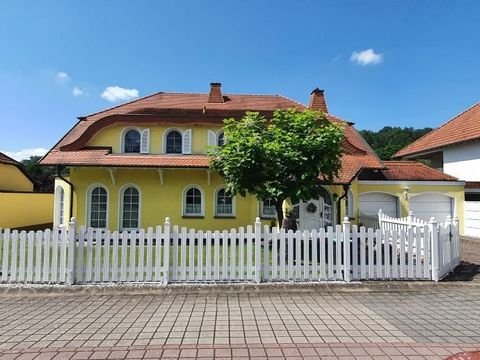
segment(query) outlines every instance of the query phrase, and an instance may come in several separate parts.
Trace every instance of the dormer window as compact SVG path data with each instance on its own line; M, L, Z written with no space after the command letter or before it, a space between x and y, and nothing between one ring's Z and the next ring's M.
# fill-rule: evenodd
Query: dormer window
M121 151L124 153L136 153L149 154L149 138L150 132L149 128L141 130L137 128L127 128L122 132L121 139Z
M166 153L169 154L181 154L182 152L182 136L178 131L174 130L172 130L167 134L166 141Z
M167 129L164 133L164 153L169 154L191 154L192 130L190 129L185 130L175 129Z
M129 130L125 133L124 142L124 153L140 153L141 137L140 132L136 130L133 129Z

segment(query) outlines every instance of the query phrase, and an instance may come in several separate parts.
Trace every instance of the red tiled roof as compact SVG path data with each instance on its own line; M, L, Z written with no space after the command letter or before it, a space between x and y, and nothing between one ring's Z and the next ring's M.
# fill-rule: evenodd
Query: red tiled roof
M385 176L386 180L409 181L457 181L457 178L425 165L419 162L413 161L383 161L387 168L388 169L382 170L383 175Z
M127 167L141 167L188 168L208 168L209 164L209 157L206 155L170 155L160 154L156 155L152 154L111 154L109 149L85 149L76 151L61 151L55 150L51 151L50 155L42 161L42 165L51 165L58 164L78 166L104 166Z
M456 116L440 127L428 133L399 151L393 156L397 158L406 156L410 156L427 152L447 146L472 140L480 139L480 103L478 103Z
M10 165L21 166L21 164L15 160L0 152L0 163L6 164Z
M165 155L139 155L112 154L110 149L87 148L90 137L103 127L112 123L139 124L154 124L158 123L179 124L222 124L224 117L242 117L246 111L256 111L261 112L268 116L275 110L293 108L306 110L306 106L279 95L251 95L225 94L223 103L208 103L208 94L168 93L158 93L135 101L83 117L54 147L41 161L41 165L53 165L57 164L83 166L118 166L141 167L208 167L208 155L183 155L179 156ZM343 145L345 153L342 158L342 168L336 181L340 183L350 183L362 168L371 168L380 169L385 167L382 162L351 124L333 115L327 114L329 120L344 127L345 137Z
M465 189L480 189L480 182L471 181L467 181L466 183L465 181Z

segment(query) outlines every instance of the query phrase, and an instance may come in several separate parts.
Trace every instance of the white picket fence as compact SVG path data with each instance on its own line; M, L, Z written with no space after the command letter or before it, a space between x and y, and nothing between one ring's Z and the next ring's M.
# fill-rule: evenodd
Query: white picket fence
M34 232L0 230L0 281L4 283L58 283L75 284L129 282L159 282L165 284L175 282L255 282L341 281L364 280L438 280L458 264L458 221L447 224L438 224L434 221L424 224L407 228L377 229L353 226L345 219L342 225L311 231L290 231L262 226L258 218L253 226L222 231L199 231L171 226L168 217L162 226L135 231L111 232L107 230L77 227L73 218L68 227Z

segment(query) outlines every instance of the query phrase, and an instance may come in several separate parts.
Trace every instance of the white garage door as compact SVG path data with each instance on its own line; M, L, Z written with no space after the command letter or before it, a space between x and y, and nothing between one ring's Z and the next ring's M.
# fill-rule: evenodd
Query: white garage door
M430 220L431 217L435 217L438 222L444 222L448 215L453 216L453 203L452 198L442 194L427 193L411 197L409 202L410 204L410 211L413 211L414 215L419 218L426 221Z
M359 194L359 209L362 214L371 215L376 216L380 209L386 214L393 217L398 217L398 199L396 196L384 193L372 192L372 193Z
M464 221L465 235L470 236L476 237L480 237L480 201L464 201Z

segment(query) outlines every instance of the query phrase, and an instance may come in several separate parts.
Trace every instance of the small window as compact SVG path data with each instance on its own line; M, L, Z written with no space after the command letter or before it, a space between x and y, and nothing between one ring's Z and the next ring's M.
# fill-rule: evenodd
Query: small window
M95 228L106 228L107 224L107 218L108 196L107 191L102 187L96 187L91 191L90 196L89 219L89 226Z
M166 153L169 154L182 154L182 137L181 133L175 130L172 130L167 134L166 139Z
M273 201L273 199L269 198L260 202L261 211L260 212L261 217L270 218L275 217L276 215L276 210L275 205Z
M140 133L136 130L131 129L133 130L130 130L125 133L124 142L124 153L140 153L141 139Z
M217 192L216 199L216 216L232 216L233 214L233 197L225 190L227 189L221 189Z
M65 192L62 186L57 186L55 192L55 216L54 223L55 221L55 226L58 226L64 224L65 216Z
M217 146L219 146L219 147L224 145L225 141L224 136L224 132L220 132L217 137Z
M201 192L198 188L192 187L185 192L185 200L184 215L200 216L203 214L202 207L202 196Z
M140 201L139 192L136 188L132 187L127 187L123 192L122 198L121 219L121 223L122 229L135 229L139 227L139 207Z

